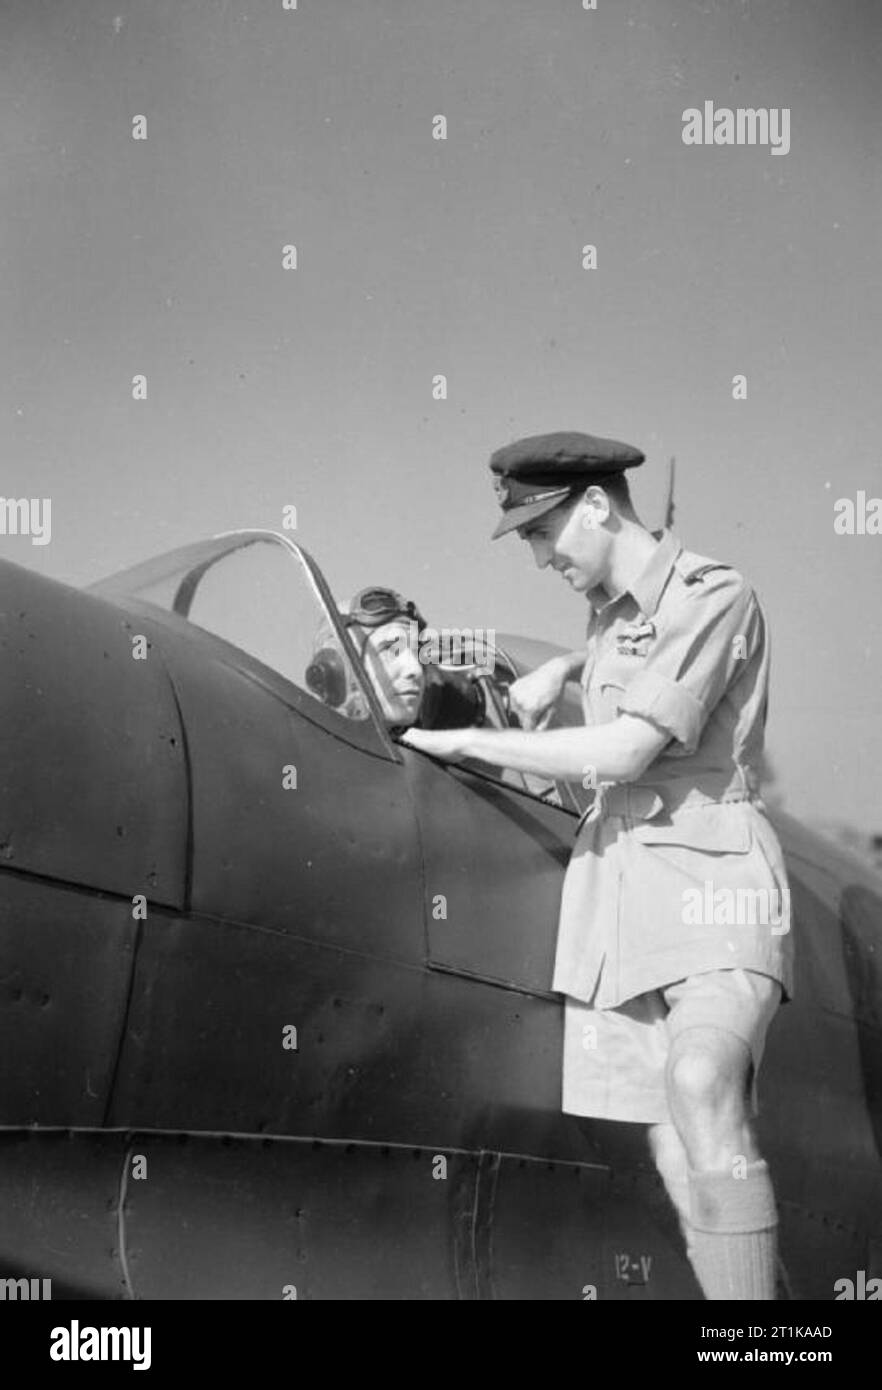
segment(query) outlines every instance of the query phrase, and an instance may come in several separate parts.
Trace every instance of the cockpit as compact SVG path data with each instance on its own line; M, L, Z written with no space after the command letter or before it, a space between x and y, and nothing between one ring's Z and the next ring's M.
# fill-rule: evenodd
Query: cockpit
M385 741L399 732L382 693L382 664L372 660L359 637L359 624L335 600L319 567L309 554L284 535L268 531L248 530L221 534L154 558L91 586L93 593L164 618L182 631L194 627L215 638L227 661L265 684L273 673L273 688L280 694L289 686L300 710L308 716L310 699L326 711L320 722L346 721L350 726L372 725ZM520 639L506 639L490 648L465 641L442 659L426 660L418 717L419 726L437 729L474 726L503 729L518 726L509 708L508 687L531 667L508 649ZM590 792L573 783L556 782L470 760L455 766L516 789L578 815L590 801ZM579 709L571 694L562 722L580 723Z

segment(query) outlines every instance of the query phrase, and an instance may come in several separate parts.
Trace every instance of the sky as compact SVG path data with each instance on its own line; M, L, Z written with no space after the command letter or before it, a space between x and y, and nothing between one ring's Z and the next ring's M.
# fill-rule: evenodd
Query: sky
M882 7L870 0L601 0L593 12L574 0L302 0L294 11L273 0L0 0L0 405L5 421L4 496L52 498L52 543L0 534L0 555L78 587L186 541L242 526L281 528L283 506L297 506L297 539L316 558L339 599L368 583L391 584L415 598L431 624L521 632L576 648L584 639L585 605L514 536L490 544L496 509L487 464L491 451L520 436L558 429L584 430L638 444L648 461L630 477L638 513L651 528L662 524L669 457L677 457L675 532L690 549L736 566L756 588L771 624L773 651L768 748L788 810L882 832L881 536L833 532L837 499L882 496L879 266ZM720 106L790 109L790 150L683 144L683 111ZM297 245L297 270L282 269L282 246ZM147 399L132 400L134 375L147 376ZM597 246L597 269L582 269L585 244ZM134 116L146 117L147 140L132 140ZM447 399L432 398L435 375L447 376ZM733 377L747 377L747 399L733 399ZM432 139L435 116L447 118L447 140Z

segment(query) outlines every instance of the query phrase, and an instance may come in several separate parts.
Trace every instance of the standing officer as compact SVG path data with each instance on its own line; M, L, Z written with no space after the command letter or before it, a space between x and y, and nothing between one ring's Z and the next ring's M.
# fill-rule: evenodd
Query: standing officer
M530 544L538 567L550 565L590 601L586 652L552 659L510 688L522 730L408 731L403 741L441 758L465 757L596 788L593 805L580 824L563 888L553 988L565 994L563 1110L575 1114L647 1123L654 1159L680 1217L691 1262L707 1299L774 1299L777 1217L770 1175L754 1137L755 1083L769 1022L792 988L789 894L781 849L758 794L767 702L769 651L765 619L753 590L734 569L684 550L670 531L652 535L633 512L624 471L643 462L644 454L625 444L574 432L523 439L493 454L490 465L503 514L493 538L514 530ZM545 729L567 682L580 672L586 728Z

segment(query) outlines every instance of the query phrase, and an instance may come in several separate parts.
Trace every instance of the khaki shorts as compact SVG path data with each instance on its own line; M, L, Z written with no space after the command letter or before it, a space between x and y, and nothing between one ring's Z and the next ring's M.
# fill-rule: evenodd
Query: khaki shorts
M671 1123L665 1080L666 1062L673 1039L688 1028L711 1026L737 1035L748 1047L752 1056L751 1113L757 1114L756 1080L768 1028L781 1000L782 986L769 976L739 968L702 973L646 993L612 1009L596 1009L566 995L564 1033L562 1110L570 1114L644 1123Z

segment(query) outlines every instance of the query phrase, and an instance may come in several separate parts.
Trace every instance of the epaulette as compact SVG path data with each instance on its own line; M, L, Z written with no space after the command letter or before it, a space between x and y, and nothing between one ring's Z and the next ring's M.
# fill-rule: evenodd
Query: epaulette
M685 584L689 585L702 582L706 574L719 570L731 570L733 566L696 556L688 557L683 553L676 558L675 565Z

